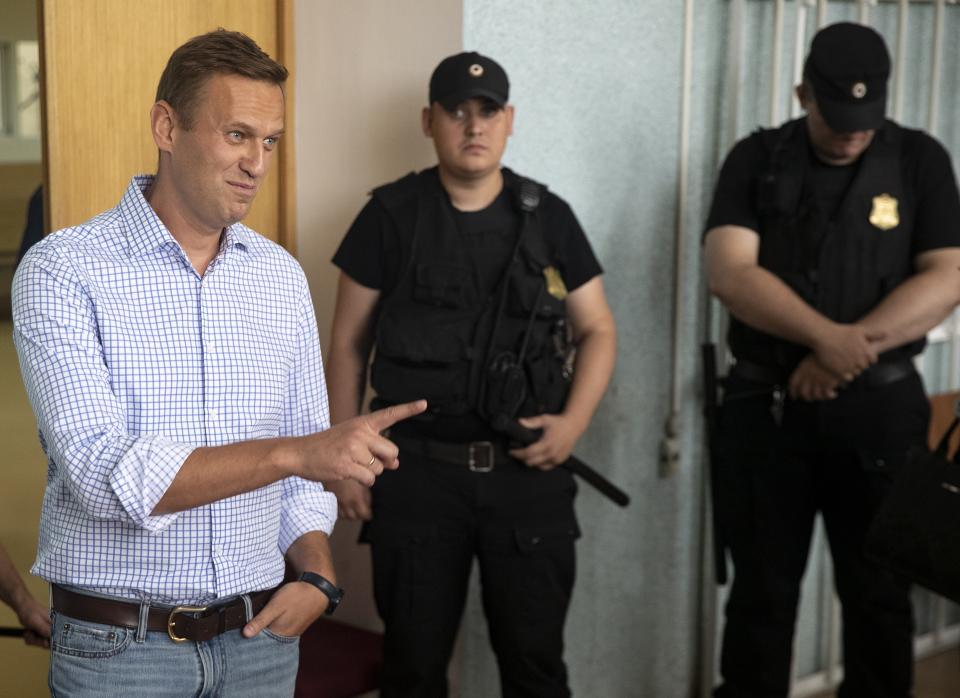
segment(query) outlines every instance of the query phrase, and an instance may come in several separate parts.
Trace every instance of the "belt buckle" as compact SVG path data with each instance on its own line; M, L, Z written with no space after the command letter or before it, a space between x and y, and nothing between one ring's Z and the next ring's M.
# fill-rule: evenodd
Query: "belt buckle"
M170 639L176 643L181 643L186 641L190 638L185 637L181 637L175 634L175 621L174 616L180 613L198 613L205 612L210 606L203 606L203 607L183 605L174 607L169 614L167 621L167 629Z
M468 467L470 471L480 473L486 473L491 472L494 468L494 453L493 444L488 441L481 441L468 443Z

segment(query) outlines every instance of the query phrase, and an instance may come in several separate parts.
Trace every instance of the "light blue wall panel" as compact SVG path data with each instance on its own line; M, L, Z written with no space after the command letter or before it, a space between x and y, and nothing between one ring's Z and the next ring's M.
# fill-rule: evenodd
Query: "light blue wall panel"
M730 0L695 0L689 196L681 221L687 246L681 302L684 307L681 466L671 478L658 475L658 450L668 412L680 111L683 10L682 0L631 0L552 1L464 0L464 48L490 54L503 64L511 78L517 125L506 156L507 165L544 182L573 205L606 270L605 282L621 335L615 382L576 452L621 484L635 499L628 510L617 509L583 486L577 507L583 530L577 588L568 623L568 657L574 694L605 696L688 696L697 679L698 658L702 463L698 347L704 334L705 296L701 279L699 237L720 160L734 139L770 122L773 2L752 0L745 3L740 73L731 79L725 71L734 34ZM904 124L924 127L928 100L932 7L912 7ZM475 592L467 612L459 680L464 697L497 695L496 671ZM960 7L947 7L938 135L953 153L960 153L960 129L954 117L960 104ZM825 603L810 578L798 645L798 663L804 673L818 669ZM792 103L792 58L798 5L787 1L779 112L786 119ZM896 6L887 4L871 9L871 20L896 49ZM828 22L857 18L855 4L834 1L828 5ZM937 351L930 378L940 384L947 352ZM815 30L815 10L807 12L804 49Z
M668 410L674 240L679 136L683 3L673 0L521 3L467 0L464 4L464 47L490 54L504 65L512 80L512 100L517 108L516 128L506 156L507 165L544 182L573 205L606 270L605 281L620 333L620 350L614 382L592 426L576 451L631 492L634 504L624 511L582 486L577 509L585 535L579 545L578 583L568 625L568 657L574 694L604 696L680 696L690 687L696 663L700 463L694 366L699 333L693 318L700 298L696 262L701 214L698 204L689 209L690 279L683 298L692 319L685 331L687 354L682 468L670 479L658 476L658 447ZM488 696L497 694L496 673L477 603L468 610L461 681L464 696ZM717 116L716 79L709 71L699 74L695 120L702 142ZM719 6L698 17L702 38L697 49L702 63L716 67L723 31L705 31ZM699 169L691 185L698 200L710 177L707 169Z

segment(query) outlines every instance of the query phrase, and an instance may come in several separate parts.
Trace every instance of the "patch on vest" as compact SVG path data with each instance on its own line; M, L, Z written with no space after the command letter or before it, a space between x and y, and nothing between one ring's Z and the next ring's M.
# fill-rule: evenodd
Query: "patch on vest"
M546 288L549 294L558 300L564 300L568 293L562 278L558 270L552 266L548 266L543 269L543 274L546 284Z
M889 230L899 225L898 203L897 199L885 193L873 198L873 207L869 217L869 222L876 227L882 230Z

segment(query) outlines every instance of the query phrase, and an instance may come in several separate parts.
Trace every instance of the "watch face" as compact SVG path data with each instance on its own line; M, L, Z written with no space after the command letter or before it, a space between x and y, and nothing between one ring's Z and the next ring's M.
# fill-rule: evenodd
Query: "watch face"
M339 593L335 596L329 597L329 602L327 607L323 614L328 616L332 615L340 603L342 599L343 594L342 590L337 589Z

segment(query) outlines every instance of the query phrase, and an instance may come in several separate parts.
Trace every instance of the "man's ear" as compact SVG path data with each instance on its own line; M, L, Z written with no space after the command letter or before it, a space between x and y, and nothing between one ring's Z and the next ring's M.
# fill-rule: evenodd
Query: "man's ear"
M507 120L507 135L512 137L513 133L513 128L515 112L513 105L507 104L504 108L505 113Z
M421 125L424 135L429 138L432 138L432 114L431 107L427 106L422 109L421 118Z
M150 112L151 124L151 132L157 148L162 152L169 152L172 148L176 130L178 126L176 114L171 105L164 100L160 100L153 105Z
M806 109L811 97L811 91L809 86L804 81L795 87L795 94L802 108Z

